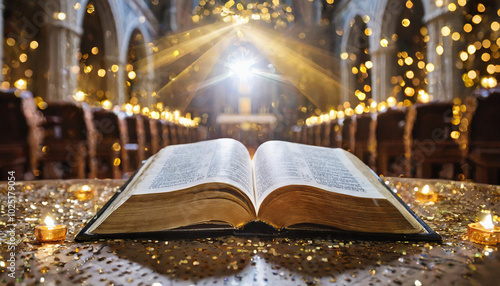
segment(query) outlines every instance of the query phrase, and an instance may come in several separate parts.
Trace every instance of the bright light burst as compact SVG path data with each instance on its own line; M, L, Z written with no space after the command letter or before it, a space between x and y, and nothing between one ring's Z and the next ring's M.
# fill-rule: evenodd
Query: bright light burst
M252 60L246 59L238 59L231 63L229 63L229 67L232 73L232 74L236 75L241 78L248 78L252 73L252 65L254 64Z
M168 103L171 108L184 110L189 104L199 90L220 83L229 77L235 76L241 80L247 81L252 75L262 78L281 83L285 82L294 86L316 106L334 106L340 99L340 94L335 93L341 85L338 80L334 79L330 69L311 60L309 57L322 58L321 62L334 66L337 61L333 56L323 50L292 39L279 32L267 27L250 23L242 25L238 23L219 23L205 26L164 39L159 45L170 46L154 54L154 60L158 67L169 65L184 57L190 58L206 46L211 46L197 57L178 74L173 77L158 93L163 101ZM243 56L226 63L229 68L229 73L209 76L217 63L222 62L230 43L247 42L258 50L259 56L264 57L268 60L279 74L258 70L253 67L257 60Z

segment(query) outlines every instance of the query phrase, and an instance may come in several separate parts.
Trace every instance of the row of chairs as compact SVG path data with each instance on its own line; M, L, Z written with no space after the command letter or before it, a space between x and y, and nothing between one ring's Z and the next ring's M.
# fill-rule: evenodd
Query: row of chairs
M483 91L466 99L464 112L457 110L453 103L435 102L414 105L409 108L391 108L376 114L361 114L298 129L292 134L292 141L313 145L343 148L350 151L380 174L387 176L396 176L403 175L411 177L424 178L471 179L481 183L500 184L500 111L500 91ZM453 113L463 113L458 123Z
M0 159L1 180L6 180L8 171L15 171L18 180L40 178L48 179L69 178L121 178L125 175L129 175L137 169L143 161L167 145L189 143L204 140L204 134L196 127L188 127L161 120L155 120L139 114L128 116L124 113L92 108L85 104L77 104L70 102L57 102L48 104L46 108L39 110L36 106L30 92L0 91L0 115L3 123L0 127L0 132L5 135L0 141Z

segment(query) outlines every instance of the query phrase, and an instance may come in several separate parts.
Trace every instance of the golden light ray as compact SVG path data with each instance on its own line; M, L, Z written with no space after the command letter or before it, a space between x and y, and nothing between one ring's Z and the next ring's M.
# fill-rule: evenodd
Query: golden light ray
M284 84L289 84L291 85L290 81L286 79L283 75L276 74L262 71L255 70L254 72L253 70L254 75L255 75L261 78Z
M256 46L284 77L285 77L311 101L315 106L330 108L340 103L340 97L341 83L329 76L329 71L293 50L288 45L288 40L282 36L275 36L262 30L262 28L249 25L245 25L241 27L241 31L245 32L244 35L250 42ZM307 49L312 52L315 50L303 43L295 43L299 46L294 49Z
M169 107L183 111L189 104L198 90L202 87L206 78L213 68L213 67L220 59L222 54L228 46L236 37L235 33L230 33L225 36L218 42L184 70L177 76L160 90L159 94L164 102L168 102Z
M231 74L227 73L226 73L216 76L204 81L202 84L197 87L196 91L209 87L221 82L230 77L231 77Z
M257 28L261 32L267 35L267 37L274 39L280 39L280 41L285 41L286 47L291 50L301 55L307 55L308 58L321 59L321 61L316 61L315 63L320 65L325 64L331 67L336 66L341 66L336 56L327 50L316 47L297 40L291 37L287 37L286 34L275 31L277 30L269 29L261 26L253 25L252 24L252 28ZM323 67L328 75L333 76L333 74L324 67Z
M189 54L195 50L222 35L233 27L225 23L216 23L178 34L170 36L161 40L157 47L160 51L152 56L152 62L154 62L157 67L165 66ZM137 62L138 70L140 72L147 72L149 59L142 59ZM170 47L163 47L171 44L174 43L174 45Z

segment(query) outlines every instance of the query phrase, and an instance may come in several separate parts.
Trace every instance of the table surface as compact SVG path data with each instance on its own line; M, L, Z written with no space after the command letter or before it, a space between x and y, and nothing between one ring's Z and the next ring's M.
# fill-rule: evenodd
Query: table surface
M269 239L228 237L224 238L175 241L154 241L126 240L103 241L91 243L74 243L73 238L86 222L117 190L124 181L102 180L87 180L20 182L16 183L15 197L17 210L15 218L16 272L17 282L9 277L5 267L9 256L9 231L6 182L0 183L0 195L2 199L0 245L0 284L32 285L42 282L48 285L179 285L347 285L351 284L366 285L500 285L500 254L497 246L485 246L469 242L466 235L467 224L476 221L482 210L491 210L495 214L500 214L500 187L449 181L384 178L387 182L420 217L444 238L442 243L356 241L324 239ZM69 234L65 242L58 244L40 244L35 242L34 227L41 223L46 214L52 214L58 222L68 225ZM414 200L414 187L422 188L426 183L439 194L439 200L434 204L422 204ZM97 188L98 194L89 200L79 201L72 191L84 184Z

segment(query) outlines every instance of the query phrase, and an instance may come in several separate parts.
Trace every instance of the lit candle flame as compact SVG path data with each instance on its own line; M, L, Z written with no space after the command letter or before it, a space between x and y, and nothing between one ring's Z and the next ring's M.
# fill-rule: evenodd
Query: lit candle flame
M81 189L82 191L87 192L91 190L90 186L87 185L83 185Z
M480 222L480 223L485 229L490 230L494 228L493 222L491 214L488 214L483 221Z
M49 228L54 228L55 226L54 220L49 216L47 216L44 221L46 226Z
M428 194L429 192L429 186L427 185L425 185L422 190L421 192L424 194Z

